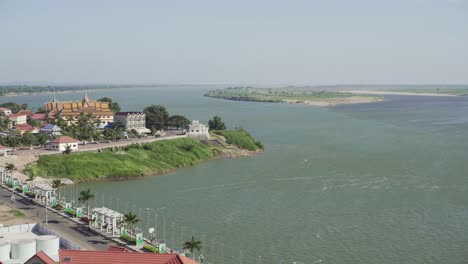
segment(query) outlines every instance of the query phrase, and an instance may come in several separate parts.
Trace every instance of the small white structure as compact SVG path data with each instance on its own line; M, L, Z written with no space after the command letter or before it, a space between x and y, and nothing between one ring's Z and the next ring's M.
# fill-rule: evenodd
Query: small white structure
M210 137L209 132L209 128L205 125L201 123L197 120L193 120L191 124L189 125L189 129L186 136L199 139L209 139Z
M0 242L0 260L5 261L10 259L10 252L11 248L10 243L5 241L6 242Z
M93 223L95 227L99 227L101 231L105 227L107 233L112 233L112 235L114 235L118 234L119 230L117 228L118 223L122 222L124 217L124 215L118 212L117 212L105 207L101 207L103 208L94 208L92 211L92 219L94 219Z
M135 130L140 134L144 134L152 132L147 128L146 127L146 114L143 112L119 112L115 114L114 119L114 125L117 123L121 123L124 127L126 131L129 131L133 129Z
M71 150L78 150L78 145L79 141L75 139L68 136L61 136L51 141L48 148L54 150L61 151L65 151L68 145L69 147L70 145Z
M35 255L36 251L36 241L31 239L20 239L11 242L11 258L14 259L27 259Z
M26 124L27 122L27 117L26 115L16 114L10 114L6 117L8 117L10 121L10 128L15 126L17 125Z
M13 114L12 113L11 109L6 108L2 107L0 107L0 112L4 114L6 116L11 115L9 114Z
M59 247L60 249L60 244L59 237L52 235L42 235L44 236L40 236L36 237L36 252L42 251L49 256L54 256L58 255Z

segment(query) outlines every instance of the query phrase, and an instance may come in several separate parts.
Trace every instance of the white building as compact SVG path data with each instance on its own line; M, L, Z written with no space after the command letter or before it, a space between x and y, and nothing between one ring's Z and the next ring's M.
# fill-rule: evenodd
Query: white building
M2 107L0 107L0 112L4 114L6 116L10 115L11 113L12 115L12 111L10 109Z
M119 123L123 125L126 131L131 131L132 129L136 130L139 134L144 134L152 132L150 130L146 128L146 114L143 112L119 112L115 114L114 119L114 124Z
M79 141L75 139L68 136L61 136L51 141L48 148L52 150L62 151L60 152L66 151L67 145L70 146L71 150L78 150L78 145Z
M209 129L207 126L201 123L197 120L193 120L189 127L187 134L188 137L191 137L201 139L208 139L210 138Z
M17 125L26 124L27 122L27 116L25 115L13 114L11 114L7 116L9 118L10 122L10 126L13 127Z

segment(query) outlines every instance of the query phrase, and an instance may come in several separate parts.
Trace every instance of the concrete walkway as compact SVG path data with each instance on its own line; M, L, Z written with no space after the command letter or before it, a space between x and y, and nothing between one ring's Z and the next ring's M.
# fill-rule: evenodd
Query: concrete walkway
M47 227L53 230L61 236L79 245L82 249L95 250L107 250L109 245L119 245L118 241L114 241L106 238L97 232L91 229L90 230L86 224L79 223L79 220L74 221L52 209L48 208L47 213L48 222ZM26 217L38 223L45 224L45 216L46 212L45 207L30 199L22 196L21 194L15 193L16 200L15 204L15 208L20 210L25 213ZM11 204L10 199L12 192L1 185L0 190L0 201L6 204ZM39 211L39 216L37 215Z

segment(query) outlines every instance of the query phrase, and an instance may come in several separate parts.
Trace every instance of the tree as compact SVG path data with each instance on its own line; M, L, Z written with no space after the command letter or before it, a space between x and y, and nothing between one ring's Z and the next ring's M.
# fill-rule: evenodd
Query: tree
M21 142L23 146L27 146L36 145L37 141L35 137L28 131L24 133L21 138Z
M72 153L72 151L71 146L67 144L65 147L65 150L63 152L64 155L68 155Z
M129 213L124 214L124 219L123 221L126 227L127 227L132 231L133 231L134 224L135 225L141 221L137 216L137 215L131 212L127 212ZM130 232L131 237L133 232Z
M88 219L90 218L89 207L89 201L95 197L94 194L91 194L91 190L89 188L86 190L82 190L79 195L78 201L83 204L86 203L87 207L87 215Z
M151 128L155 128L159 130L163 129L166 125L169 118L169 114L165 107L161 105L152 105L150 106L149 106L144 109L144 113L146 114L146 127Z
M226 129L226 125L225 124L219 116L214 116L214 118L210 120L209 120L208 124L209 128L209 130L224 130Z
M37 142L40 146L44 146L46 143L48 139L48 137L46 133L41 132L37 134L36 137Z
M191 252L192 256L193 261L195 257L194 250L200 251L202 247L202 242L194 239L194 236L192 236L191 241L186 241L183 245L183 249L187 249Z
M12 163L6 163L5 169L9 171L12 171L16 169L15 165Z
M109 104L109 108L115 113L120 111L120 106L118 102L112 102L114 101L110 98L108 97L104 97L100 99L97 101L103 102L107 102Z
M175 127L178 129L187 129L191 121L184 116L180 115L172 115L168 120L167 124L171 127Z
M6 103L0 104L0 107L4 107L10 109L13 113L17 113L18 111L22 110L22 106L16 103L12 102L8 102Z
M63 187L62 181L59 179L54 179L52 182L52 188L59 190L62 185ZM58 192L58 200L60 200L60 192Z

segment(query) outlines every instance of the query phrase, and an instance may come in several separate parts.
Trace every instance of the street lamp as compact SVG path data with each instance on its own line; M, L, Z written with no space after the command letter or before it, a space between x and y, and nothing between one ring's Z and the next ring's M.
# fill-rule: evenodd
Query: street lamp
M12 206L12 212L14 209L14 204L16 200L16 198L14 193L13 191L11 198L10 198Z
M158 231L157 228L157 212L160 210L162 210L166 208L167 207L163 206L157 209L146 208L147 211L150 211L154 213L155 217L154 221L155 223L154 230L155 228L155 238L156 236Z

